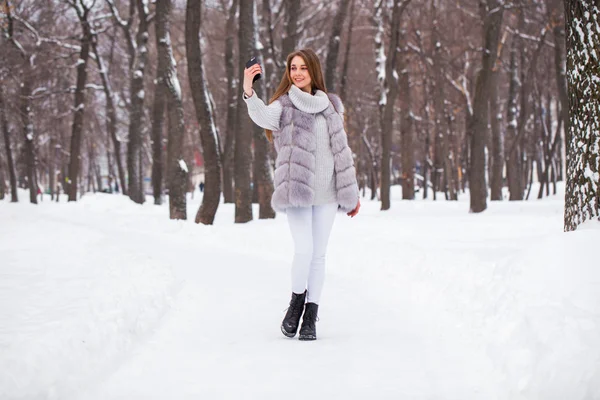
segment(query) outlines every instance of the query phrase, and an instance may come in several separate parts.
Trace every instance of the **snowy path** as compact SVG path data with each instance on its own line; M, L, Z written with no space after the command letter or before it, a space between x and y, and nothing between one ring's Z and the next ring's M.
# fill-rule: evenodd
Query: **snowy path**
M358 219L338 215L330 245L327 276L317 328L319 340L309 343L283 337L278 328L289 298L289 264L292 248L285 218L233 225L233 208L222 204L215 225L210 227L165 220L166 207L136 206L118 196L86 196L79 204L0 205L0 255L0 362L0 394L0 398L103 400L120 399L278 399L333 398L356 399L600 399L600 293L600 276L592 253L567 266L566 249L585 248L600 239L600 229L588 224L575 235L562 235L562 201L497 204L481 216L468 215L466 203L396 202L392 211L381 214L376 203L366 202ZM189 206L190 218L197 207L198 199Z
M338 397L364 399L376 392L382 397L404 395L412 399L440 398L446 393L454 393L456 399L481 392L483 386L487 387L486 398L492 398L493 386L484 374L491 369L483 353L464 359L465 353L473 354L473 342L448 326L442 330L410 307L407 297L390 287L364 288L360 281L340 279L330 283L330 292L320 317L318 341L310 344L284 338L279 331L279 324L288 294L277 288L278 283L287 281L288 269L258 257L225 253L224 249L202 254L202 261L195 265L182 264L175 268L176 275L185 278L187 282L179 296L174 310L147 346L110 379L94 399L165 399L175 392L178 399L207 398L280 398L283 393L289 393L292 398L302 398L306 391L327 398ZM172 243L167 247L187 260L194 260L198 251L191 246ZM228 266L246 265L232 272ZM453 365L461 365L461 369L447 368ZM167 259L171 256L166 252L161 255Z

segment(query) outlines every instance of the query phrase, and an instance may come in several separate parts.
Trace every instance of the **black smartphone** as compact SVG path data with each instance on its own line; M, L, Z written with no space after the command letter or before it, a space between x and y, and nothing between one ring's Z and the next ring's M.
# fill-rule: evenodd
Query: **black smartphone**
M251 59L247 61L246 66L247 69L253 65L258 63L258 59L257 61L256 57L252 57ZM260 73L256 75L255 75L253 79L253 83L262 77Z

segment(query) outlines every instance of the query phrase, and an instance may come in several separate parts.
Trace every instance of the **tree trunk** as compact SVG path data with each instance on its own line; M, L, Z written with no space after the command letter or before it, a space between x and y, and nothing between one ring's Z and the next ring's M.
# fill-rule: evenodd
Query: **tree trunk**
M83 127L85 112L87 73L87 66L92 38L91 27L89 24L88 17L89 10L84 7L83 12L77 11L81 23L82 31L81 49L77 65L77 79L74 104L75 110L72 131L70 150L69 175L69 188L68 201L77 201L77 194L79 178L81 166L81 147L83 132Z
M400 32L400 18L402 10L399 5L400 0L394 0L392 15L391 37L389 45L388 54L385 60L385 76L378 78L383 80L382 90L380 104L381 125L382 139L381 170L381 180L380 184L381 196L381 210L388 210L390 206L391 169L390 160L392 143L393 129L394 106L398 93L398 74L396 70L399 53L398 48ZM380 29L376 37L376 45L379 49L378 61L381 62L383 48L381 24L382 24L381 17L383 4L377 11L376 18L380 27ZM379 64L378 69L384 66Z
M502 117L499 100L498 89L499 81L498 83L499 73L496 67L492 73L490 89L491 89L489 104L490 106L490 119L492 138L492 153L490 171L491 201L500 201L503 199L502 195L504 160L504 135L502 131Z
M254 140L254 155L253 174L254 190L259 206L259 219L267 219L275 217L275 212L271 205L271 200L274 189L273 176L269 154L269 143L266 137L264 130L255 124L251 124ZM252 16L249 29L252 28L253 38L253 52L258 59L260 65L264 65L261 53L259 49L255 47L258 42L258 28L254 23L256 20L256 6L253 1ZM265 79L261 79L254 84L254 89L258 98L263 98L266 89L265 84Z
M6 106L4 96L3 87L0 85L0 125L3 132L5 153L6 151L7 166L11 189L11 202L18 202L17 183L15 168L11 146L10 134L7 117Z
M259 37L266 42L262 52L264 65L260 65L263 67L263 74L262 79L264 79L266 87L266 97L267 99L271 97L278 82L280 70L282 65L281 58L275 47L274 34L275 27L273 26L271 0L263 0L262 5L262 13L261 22L259 22ZM235 79L235 74L231 76ZM233 59L231 63L233 68ZM237 8L237 0L235 2ZM232 33L232 41L233 39L233 31Z
M350 0L340 0L339 8L333 20L332 31L329 40L325 68L325 83L329 91L335 92L336 86L335 77L337 76L336 71L339 49L341 38L340 39L341 33L347 13L348 7Z
M488 122L488 102L490 94L491 77L496 60L499 41L499 36L504 9L498 0L487 0L487 4L482 2L480 4L484 22L483 28L484 40L484 50L482 54L482 66L477 79L473 101L473 114L468 122L467 133L471 140L471 161L469 178L470 188L470 211L476 213L484 211L487 207L487 188L485 174L485 147Z
M566 51L565 24L563 10L560 0L550 0L548 5L550 23L553 27L554 49L554 62L556 81L561 108L562 118L565 122L569 120L569 96L567 92L566 67L566 63L565 59ZM568 123L565 123L564 132L568 134ZM565 142L567 144L570 140L567 136Z
M166 140L163 140L164 136L164 129L167 95L166 79L168 78L168 71L171 60L169 56L170 52L169 31L168 13L171 6L161 1L160 6L161 15L158 14L159 8L159 3L157 3L157 18L155 27L156 31L157 61L153 108L152 113L152 127L151 131L152 153L152 171L151 180L153 189L154 205L161 205L163 198L163 172L164 168L163 145Z
M348 103L347 102L346 92L347 90L347 80L348 70L350 62L350 52L352 41L352 31L354 26L354 22L355 0L351 0L349 21L348 25L344 61L342 69L340 86L339 93L341 99L344 104Z
M407 45L403 40L398 58L399 56L400 77L399 88L402 94L401 99L401 144L402 182L402 198L405 200L414 200L415 195L414 190L415 173L414 170L414 160L415 154L413 142L413 121L411 113L411 102L410 81ZM402 37L406 37L405 33Z
M168 116L167 174L167 185L169 192L169 205L170 219L186 220L187 216L186 209L186 200L188 169L183 156L184 122L184 115L181 91L171 46L169 17L171 9L171 0L156 0L156 29L158 62L161 67L162 76L157 74L157 84L162 84L166 100Z
M142 131L143 111L145 94L144 89L144 74L147 62L148 24L147 20L149 12L147 4L141 0L136 0L139 17L138 31L136 35L135 59L131 74L131 78L130 91L131 95L130 106L130 119L127 150L128 184L128 194L131 200L139 204L143 204L145 200L143 186L142 165Z
M252 157L251 145L252 137L249 133L252 131L252 123L249 118L242 96L238 94L237 111L237 120L236 127L234 171L235 175L235 223L244 223L253 220L252 209L252 200L251 179ZM253 55L254 47L254 35L252 18L253 14L254 0L239 0L239 36L238 40L239 46L239 82L243 82L243 71L247 60Z
M119 181L123 194L127 194L125 175L121 155L121 143L117 135L117 122L116 109L114 103L114 94L111 87L107 69L105 64L98 51L97 44L97 36L94 36L91 45L95 56L103 86L104 92L106 99L106 129L112 141L114 149L114 154L117 165L117 169Z
M204 71L199 37L201 20L201 4L193 0L188 0L186 12L186 51L188 62L188 75L197 118L200 130L200 137L203 150L205 169L205 188L202 203L195 217L195 223L212 224L219 204L221 193L221 156L217 130L210 102L210 93L206 85L206 80ZM229 81L229 95L233 97L233 88L232 81ZM232 110L230 105L228 112L228 127L229 127ZM227 137L232 136L232 130ZM233 75L233 70L229 72Z
M521 149L519 142L517 127L518 126L517 115L517 93L519 90L518 68L516 59L518 44L518 39L515 35L511 46L510 61L509 86L507 106L507 139L505 143L505 148L507 177L510 201L518 201L523 199L522 166L520 158Z
M567 176L565 202L564 227L565 231L575 230L580 223L599 215L600 195L600 95L597 89L598 83L594 80L597 78L598 58L600 54L600 33L596 27L600 14L598 1L586 0L565 0L565 7L567 34L567 77L569 96L569 120L568 124L569 136L567 159Z
M432 178L432 183L434 200L437 200L437 192L441 191L444 171L444 158L448 155L444 150L447 139L444 133L446 126L444 119L444 97L443 83L442 52L441 37L439 31L437 9L438 3L434 0L431 2L432 10L432 45L433 63L432 67L433 73L433 99L435 123L434 124L434 148Z
M238 0L233 0L229 13L227 23L227 36L225 44L225 68L227 79L227 95L228 103L225 137L225 147L223 153L223 194L225 203L231 203L235 202L233 190L234 154L237 106L236 102L241 88L236 83L236 73L234 65L234 49L236 20L235 19L238 6Z
M285 16L285 34L282 40L282 55L284 59L287 59L287 55L296 50L298 39L298 17L300 13L300 1L296 0L282 0ZM241 2L243 1L240 0L240 19L241 17ZM245 68L245 61L244 66Z
M454 128L455 118L451 111L449 110L447 105L445 105L445 111L448 128L443 147L445 156L444 158L445 162L444 167L444 179L446 186L447 200L458 201L458 180L456 176L456 162L455 157L456 153L456 147L454 143L455 134L454 133Z

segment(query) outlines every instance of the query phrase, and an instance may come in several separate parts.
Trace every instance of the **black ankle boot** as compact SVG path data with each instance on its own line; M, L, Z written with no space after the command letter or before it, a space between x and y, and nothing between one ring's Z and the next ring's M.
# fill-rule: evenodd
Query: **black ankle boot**
M299 340L316 340L316 323L318 311L318 304L312 303L306 303L303 319L302 325L300 331Z
M301 294L292 293L292 297L286 314L282 322L281 329L282 333L286 336L291 338L295 336L298 329L299 324L302 313L304 309L304 305L306 296L306 291Z

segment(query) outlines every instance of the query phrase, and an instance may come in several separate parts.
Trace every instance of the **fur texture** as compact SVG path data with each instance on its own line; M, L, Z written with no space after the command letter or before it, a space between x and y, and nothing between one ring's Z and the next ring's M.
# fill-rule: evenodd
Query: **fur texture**
M275 176L274 182L275 188L272 198L272 207L277 211L283 212L289 207L307 207L314 204L315 159L316 139L312 129L315 123L315 115L303 112L296 108L286 94L278 99L283 107L280 125L281 129L274 136L274 142L277 153ZM348 145L347 135L344 129L343 117L344 107L338 96L333 94L328 94L330 104L322 114L326 118L331 147L334 157L334 169L336 184L336 195L340 210L348 212L354 209L358 202L359 194L352 153Z

